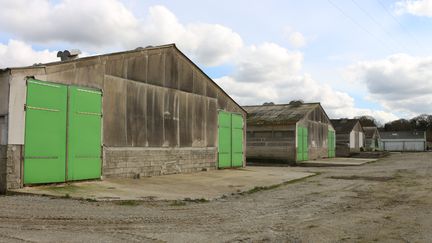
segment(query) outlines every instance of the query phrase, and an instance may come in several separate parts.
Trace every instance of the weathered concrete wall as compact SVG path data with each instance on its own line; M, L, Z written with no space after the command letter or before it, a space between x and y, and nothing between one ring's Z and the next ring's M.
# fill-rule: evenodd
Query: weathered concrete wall
M248 126L248 130L246 138L247 142L246 156L248 161L260 161L264 162L265 160L279 162L291 162L295 160L296 153L295 146L295 125L283 125L278 126Z
M216 169L217 153L217 149L214 147L200 148L138 148L122 147L112 148L106 147L104 150L104 155L105 159L103 167L103 175L107 177L124 177L135 178L143 176L151 176L193 172L212 169Z
M216 99L195 94L128 80L111 76L107 76L104 83L103 118L104 135L103 144L108 147L216 147L217 137L217 103Z

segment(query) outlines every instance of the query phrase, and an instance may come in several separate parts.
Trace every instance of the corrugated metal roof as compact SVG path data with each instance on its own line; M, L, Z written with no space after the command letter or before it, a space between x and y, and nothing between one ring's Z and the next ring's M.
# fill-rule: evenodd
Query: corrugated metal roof
M248 115L247 124L284 124L295 123L305 117L310 111L314 109L320 105L319 103L305 103L301 104L288 104L266 105L244 106L242 107L247 111Z
M331 119L331 122L336 132L337 133L344 134L348 134L352 131L354 127L359 121L358 119Z
M413 131L395 131L393 132L380 132L381 139L425 139L425 132L421 131L417 131L411 132Z

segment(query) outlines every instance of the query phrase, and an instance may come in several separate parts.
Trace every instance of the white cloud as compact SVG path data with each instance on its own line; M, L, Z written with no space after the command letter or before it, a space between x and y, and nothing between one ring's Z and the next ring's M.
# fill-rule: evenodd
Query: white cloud
M302 47L306 45L306 40L304 36L299 32L294 32L290 34L289 35L288 39L292 46L298 48Z
M376 101L386 109L405 114L407 117L423 113L432 113L432 57L416 57L404 54L396 54L381 60L365 61L353 65L348 69L352 77L358 82L365 84L370 94L369 98Z
M32 65L36 63L43 63L50 62L58 60L56 56L58 52L51 52L48 50L37 51L33 50L31 46L21 41L14 40L10 40L6 45L0 43L0 68L10 67L27 66Z
M418 16L421 16L432 17L432 0L406 0L404 1L400 1L395 4L396 9L396 13L400 14L407 13Z
M216 24L202 23L181 23L174 14L164 6L151 6L143 18L137 17L118 0L91 1L83 0L65 0L60 2L44 0L0 1L1 10L0 21L0 28L15 38L23 41L12 40L7 44L0 44L0 66L19 66L56 60L56 52L33 50L30 44L52 45L56 44L67 45L90 52L105 52L111 49L125 48L130 49L141 46L175 43L196 62L207 66L234 63L234 74L216 80L226 91L242 104L259 104L266 101L282 103L295 99L321 102L332 117L348 117L360 115L376 115L378 119L388 119L395 116L383 111L376 112L369 110L355 108L354 99L346 93L337 91L327 85L317 81L302 71L303 55L300 51L292 51L273 43L244 46L241 36L228 27ZM297 48L306 45L306 40L301 33L289 30L288 39L293 47Z
M94 1L76 0L65 0L55 4L49 1L43 0L32 0L10 1L5 0L0 3L2 7L2 13L0 16L0 25L3 31L8 31L27 41L33 41L41 43L48 43L56 41L63 41L71 43L77 43L95 45L112 45L117 43L124 39L129 39L135 36L134 30L139 26L139 22L131 12L123 6L123 4L115 0Z
M235 71L232 75L223 77L215 80L220 85L241 104L247 105L256 104L260 104L271 101L277 103L287 103L292 100L300 99L306 102L321 102L323 106L331 117L352 117L362 115L371 115L376 117L379 121L384 122L397 118L397 117L389 112L381 111L374 111L367 109L359 109L355 107L354 99L346 93L337 91L333 89L328 85L320 83L315 80L309 75L301 72L303 56L300 52L293 52L273 43L264 43L256 46L254 45L247 47L240 51L239 57L235 61Z
M195 60L204 65L218 65L230 59L243 45L241 37L229 28L216 24L192 23L182 24L172 12L163 6L154 6L149 9L147 16L143 19L138 18L118 0L66 0L56 3L44 0L33 0L11 1L0 0L1 9L0 22L0 28L18 38L28 42L47 44L58 42L68 43L73 46L84 47L88 51L99 52L108 48L124 48L131 49L141 46L175 43Z
M294 30L292 27L288 26L284 28L284 35L285 37L288 41L291 46L295 48L299 48L304 47L307 43L307 41L305 37L302 33L299 32Z

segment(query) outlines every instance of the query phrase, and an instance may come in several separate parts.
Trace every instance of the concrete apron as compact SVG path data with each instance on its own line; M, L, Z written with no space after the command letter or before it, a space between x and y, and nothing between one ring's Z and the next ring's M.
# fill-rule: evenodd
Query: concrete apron
M12 192L34 194L84 199L101 200L182 200L189 199L193 200L200 199L213 200L227 195L249 191L257 187L268 187L307 177L314 175L314 173L296 172L288 167L258 167L250 166L245 168L218 170L185 174L179 174L150 177L138 179L111 178L100 181L90 181L56 185L48 185L27 187L15 190Z
M369 159L349 158L331 158L329 159L313 160L307 161L297 162L297 165L307 167L316 167L335 166L359 166L364 164L371 163L377 161L377 159Z

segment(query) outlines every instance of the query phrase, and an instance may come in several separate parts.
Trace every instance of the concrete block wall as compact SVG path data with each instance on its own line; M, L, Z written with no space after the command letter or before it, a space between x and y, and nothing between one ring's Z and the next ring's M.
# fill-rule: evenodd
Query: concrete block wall
M0 145L0 194L4 194L7 190L12 189L16 189L21 187L21 175L22 145Z
M104 159L102 173L104 177L117 177L136 178L140 177L192 172L215 169L217 168L217 150L215 147L205 148L148 148L106 147L104 150Z
M6 176L7 180L7 189L15 189L20 188L22 184L21 181L21 175L22 153L22 146L20 145L8 145L7 148L7 166L6 170L7 174Z
M5 145L0 145L0 194L4 194L5 193L7 188L6 177L7 173L6 171L7 165L6 167L7 159L7 146Z

